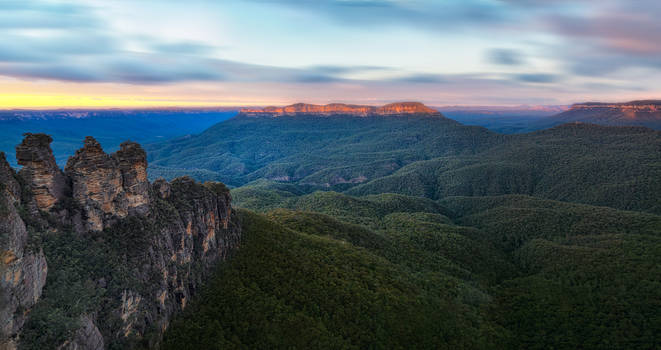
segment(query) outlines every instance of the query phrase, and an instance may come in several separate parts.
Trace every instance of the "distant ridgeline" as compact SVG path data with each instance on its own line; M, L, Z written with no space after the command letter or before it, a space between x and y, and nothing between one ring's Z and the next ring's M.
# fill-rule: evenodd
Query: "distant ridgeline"
M144 144L201 132L213 125L236 115L238 109L226 109L222 108L208 109L195 108L183 109L143 109L139 110L123 109L93 110L10 110L0 111L0 151L7 153L7 159L12 166L17 166L13 153L14 146L21 142L25 132L50 134L55 139L51 145L57 164L63 167L69 157L79 146L80 141L87 135L93 135L108 151L116 151L122 141L130 140Z
M573 122L580 122L611 126L643 126L659 130L661 130L661 100L642 100L622 103L602 103L592 102L575 104L568 110L559 114L539 120L535 126L541 128L564 123Z
M237 117L215 125L198 135L155 144L147 146L152 176L171 178L185 174L201 179L218 180L238 187L260 178L299 185L307 191L318 189L360 194L391 192L437 199L449 196L523 194L552 199L661 213L661 180L661 132L641 127L609 127L577 123L563 125L527 134L501 135L480 127L462 125L419 103L397 103L382 107L354 106L337 104L322 106L299 104L286 107L242 110Z

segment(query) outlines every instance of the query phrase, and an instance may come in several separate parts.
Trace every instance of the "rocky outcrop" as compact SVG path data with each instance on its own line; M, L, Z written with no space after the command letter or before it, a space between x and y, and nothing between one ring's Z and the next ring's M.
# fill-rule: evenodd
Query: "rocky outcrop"
M661 111L661 100L644 100L640 101L634 101L622 103L605 103L593 102L581 103L575 104L570 107L570 110L603 109L617 109L625 111L631 111L654 112Z
M227 258L239 245L240 228L231 205L229 190L221 183L198 183L186 176L169 182L161 179L152 184L148 183L146 154L139 144L124 142L115 154L107 154L93 137L87 137L82 148L70 158L63 173L55 164L49 145L52 139L44 134L26 134L26 139L17 148L17 157L23 166L19 177L0 153L0 349L13 348L21 338L21 328L30 317L30 309L40 300L44 287L48 298L46 257L58 250L43 250L39 242L28 244L28 232L38 231L40 235L56 235L75 232L80 241L111 258L103 268L89 272L80 282L88 288L99 288L105 301L85 308L76 321L68 322L72 327L65 342L61 336L57 344L39 345L62 349L102 349L108 347L122 348L145 344L151 347L157 346L172 317L185 308L217 263ZM21 217L19 208L31 207L37 212L27 222ZM70 311L70 305L50 305ZM68 266L86 271L85 261L81 267Z
M364 117L375 116L400 115L441 115L438 111L432 109L419 102L402 102L385 105L381 107L340 104L316 105L300 103L282 107L268 107L261 109L242 109L239 114L247 116L268 116L272 117L306 115L328 116L337 115L344 115Z
M146 153L139 144L132 142L125 142L120 145L120 149L113 155L117 161L122 178L122 187L126 195L128 211L143 215L148 213L150 200L149 193L149 182L147 178L147 158Z
M440 112L430 108L421 103L415 102L404 102L400 103L396 103L390 104L377 108L375 114L380 115L393 115L416 114L436 114L440 115Z
M95 324L93 319L88 315L82 315L79 322L81 325L70 340L66 341L56 349L60 350L103 350L105 347L103 336Z
M27 248L28 234L25 224L18 212L18 208L21 204L21 190L13 170L6 161L4 154L0 153L0 349L12 349L16 347L16 343L28 311L39 299L46 281L47 265L43 252L34 248L31 250Z
M140 269L146 285L150 285L150 293L146 294L131 290L123 290L117 315L123 326L115 331L114 337L142 337L152 328L165 331L173 315L183 310L200 287L203 281L218 261L224 260L239 245L240 233L230 204L231 200L228 189L222 184L207 184L201 185L190 178L184 177L168 182L161 180L155 182L152 191L158 199L157 210L168 208L177 214L162 222L161 229L149 243Z
M68 185L66 180L60 169L56 164L50 145L52 138L44 134L36 134L26 133L22 143L16 147L16 156L18 164L24 166L18 173L26 182L33 195L33 197L36 202L38 209L48 211L61 199L65 196L68 190Z
M124 218L130 213L147 214L149 210L149 186L146 170L147 166L146 153L137 143L126 142L122 144L120 150L111 155L106 154L99 143L93 137L86 137L83 148L78 150L75 155L69 158L65 168L65 173L71 180L74 200L83 207L87 217L87 226L89 230L99 231L109 226L118 218Z

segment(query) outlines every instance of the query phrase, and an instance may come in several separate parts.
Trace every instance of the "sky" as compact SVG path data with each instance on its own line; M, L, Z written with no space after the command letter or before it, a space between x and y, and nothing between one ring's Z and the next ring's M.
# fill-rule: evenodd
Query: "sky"
M297 102L320 103L344 102L376 105L398 101L419 101L433 106L454 105L561 105L587 101L620 101L661 98L661 1L655 0L222 0L49 1L45 0L1 0L0 11L0 108L34 108L282 105Z

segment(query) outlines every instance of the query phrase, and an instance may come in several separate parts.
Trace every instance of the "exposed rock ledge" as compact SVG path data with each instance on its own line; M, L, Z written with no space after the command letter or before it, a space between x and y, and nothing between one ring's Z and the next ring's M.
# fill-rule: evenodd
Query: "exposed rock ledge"
M440 115L440 112L430 108L419 102L402 102L398 103L394 103L379 107L371 106L339 104L318 105L299 103L283 107L267 107L262 109L256 108L241 109L240 114L247 116L269 116L273 117L286 116L309 115L327 116L338 115L344 115L364 117L373 116L406 115Z
M186 176L169 182L161 179L149 184L145 151L137 143L125 142L115 154L106 154L94 138L87 137L82 148L68 161L64 172L57 167L50 147L51 137L44 134L27 134L17 149L17 158L23 167L18 174L7 163L4 154L0 153L0 349L14 349L22 340L22 329L30 319L31 309L43 298L41 290L48 290L47 274L60 266L47 266L49 250L43 249L39 240L30 243L31 232L47 235L73 234L89 244L138 235L135 242L122 242L124 247L117 251L124 263L108 262L108 273L87 276L88 282L104 289L111 283L116 287L108 291L106 304L93 306L91 312L78 315L77 327L64 342L57 344L40 344L46 348L81 349L125 348L141 344L156 347L173 316L184 308L217 263L225 259L239 245L240 227L231 205L229 190L221 183L198 183ZM113 270L113 266L121 266L122 272Z
M611 109L625 111L655 112L661 112L661 100L642 100L640 101L634 101L622 103L600 103L596 102L578 103L571 106L570 111L580 110L601 109Z

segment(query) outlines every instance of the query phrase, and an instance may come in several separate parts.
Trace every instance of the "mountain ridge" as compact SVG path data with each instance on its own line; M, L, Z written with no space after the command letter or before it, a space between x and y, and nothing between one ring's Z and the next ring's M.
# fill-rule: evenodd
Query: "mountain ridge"
M305 115L317 115L324 116L343 115L360 116L364 117L373 116L398 115L420 114L429 115L441 115L441 113L418 102L399 102L389 104L379 107L363 105L356 105L339 103L335 103L324 105L318 105L302 103L298 103L282 107L248 108L239 110L239 115L252 116L269 116L273 117Z
M594 102L577 103L573 105L566 111L540 120L538 124L538 128L543 128L559 124L575 122L580 122L597 124L609 126L642 126L658 130L661 130L661 100L639 100L635 101L618 103Z

